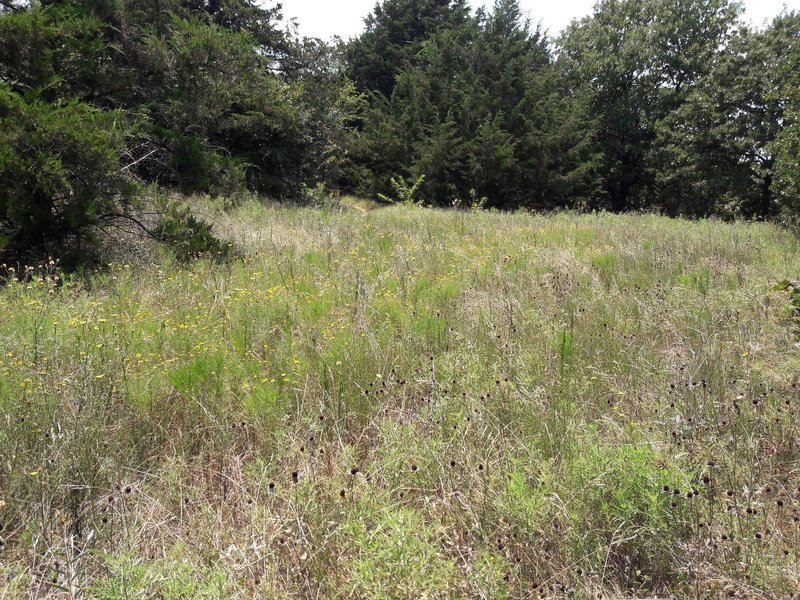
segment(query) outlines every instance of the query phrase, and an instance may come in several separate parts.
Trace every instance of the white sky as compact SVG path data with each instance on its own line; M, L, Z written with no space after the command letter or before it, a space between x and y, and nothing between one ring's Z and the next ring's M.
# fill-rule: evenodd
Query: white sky
M282 0L284 18L296 17L300 34L327 39L335 35L347 39L360 33L363 29L363 19L374 7L376 0ZM540 20L543 28L548 30L551 37L556 35L569 24L572 19L590 14L595 0L521 0L522 12L527 12L534 24ZM743 0L746 8L745 19L756 25L762 25L765 20L770 20L781 12L785 6L790 10L800 10L800 0ZM470 0L472 5L493 5L493 1ZM275 4L273 0L264 2L271 7Z

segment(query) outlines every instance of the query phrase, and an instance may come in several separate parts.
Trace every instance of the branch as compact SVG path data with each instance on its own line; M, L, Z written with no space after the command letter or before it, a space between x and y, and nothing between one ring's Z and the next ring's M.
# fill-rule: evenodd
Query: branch
M155 148L149 152L133 162L125 166L120 169L120 173L124 172L146 159L161 149L159 148Z
M21 11L21 7L16 6L10 1L12 0L0 0L0 6L1 6L13 12Z
M117 219L124 219L130 221L136 225L147 234L151 237L155 239L159 239L159 236L150 230L139 220L132 216L120 213L106 213L102 218L106 220Z

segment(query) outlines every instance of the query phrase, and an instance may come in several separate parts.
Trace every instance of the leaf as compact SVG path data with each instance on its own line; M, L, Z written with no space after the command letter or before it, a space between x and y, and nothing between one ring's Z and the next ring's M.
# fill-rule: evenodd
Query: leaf
M787 291L792 285L790 281L787 279L785 279L780 282L779 282L771 289L774 291Z

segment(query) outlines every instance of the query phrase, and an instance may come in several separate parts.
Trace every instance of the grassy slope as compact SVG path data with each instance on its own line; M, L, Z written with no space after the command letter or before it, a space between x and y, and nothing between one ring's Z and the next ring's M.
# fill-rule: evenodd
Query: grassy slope
M78 285L20 284L0 291L0 540L0 598L83 590L84 597L205 597L510 598L602 593L604 597L673 593L698 597L731 592L752 596L798 592L798 396L794 387L800 364L787 298L769 290L776 281L800 273L799 249L786 233L767 225L675 221L649 216L542 216L456 213L397 207L375 211L322 212L249 206L218 218L218 228L249 256L228 266L199 261L183 268L165 258L152 265L115 265L87 290Z

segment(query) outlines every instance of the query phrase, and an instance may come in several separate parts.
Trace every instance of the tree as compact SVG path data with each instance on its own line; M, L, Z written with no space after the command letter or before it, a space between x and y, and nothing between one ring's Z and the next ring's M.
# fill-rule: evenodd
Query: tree
M648 154L655 138L655 129L664 118L683 104L697 81L707 73L717 50L725 44L741 9L737 3L720 0L603 0L596 5L594 14L571 24L559 39L559 62L563 75L574 88L587 84L592 90L592 110L600 122L596 148L604 154L604 178L602 203L617 211L648 206L653 193L653 173L648 164Z
M37 98L27 99L11 90L7 85L0 84L0 248L10 255L39 250L56 253L70 246L74 248L89 239L94 229L122 216L135 192L135 188L126 174L120 159L129 129L125 124L124 115L114 111L103 111L76 101L59 106Z
M657 125L657 138L649 157L657 184L657 192L668 212L694 215L715 214L763 219L775 216L779 209L773 185L776 165L775 142L788 125L785 110L791 98L793 69L785 69L791 62L791 48L800 32L797 17L777 18L765 31L753 31L747 28L740 29L714 58L709 72L694 85L685 102Z
M517 0L499 0L491 12L481 11L458 26L440 30L420 44L418 53L397 73L396 83L390 98L375 94L364 122L361 158L373 178L364 187L371 193L388 193L390 179L400 177L416 181L423 177L422 196L430 203L443 204L486 196L490 205L504 208L565 206L583 202L595 187L597 159L591 143L595 126L589 114L585 93L567 94L552 63L546 37L523 18Z
M387 98L391 96L399 71L415 56L423 42L439 31L457 28L467 20L469 11L466 0L385 0L376 4L373 10L365 19L366 30L362 35L350 42L347 48L348 73L359 91L378 93Z
M342 74L341 62L331 48L312 40L298 40L278 28L279 8L265 9L250 0L46 0L31 4L4 3L0 19L0 78L9 108L3 176L19 178L19 188L7 189L5 233L17 245L36 244L47 235L59 242L79 237L97 225L93 218L97 196L106 194L112 204L124 199L114 168L126 163L125 176L143 183L176 188L184 192L234 195L246 189L276 197L299 197L304 186L341 180L349 145L349 125L359 100L351 84ZM97 126L96 139L80 131L79 118ZM38 132L25 147L23 131L31 126ZM127 122L125 136L107 126ZM58 140L49 146L43 142L52 133ZM73 131L68 128L69 115L76 120ZM37 177L46 190L34 188ZM33 191L29 201L23 198L25 191Z
M793 12L778 19L773 27L785 32L780 37L780 47L783 51L781 61L776 65L778 82L773 94L784 107L781 125L769 150L774 154L774 186L775 201L784 220L795 228L800 227L800 13Z

